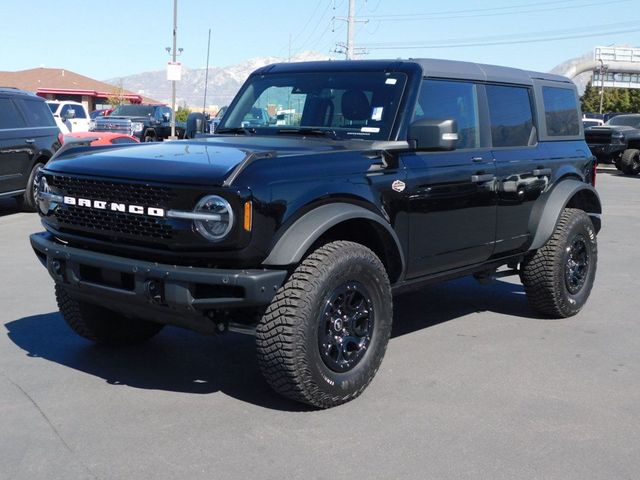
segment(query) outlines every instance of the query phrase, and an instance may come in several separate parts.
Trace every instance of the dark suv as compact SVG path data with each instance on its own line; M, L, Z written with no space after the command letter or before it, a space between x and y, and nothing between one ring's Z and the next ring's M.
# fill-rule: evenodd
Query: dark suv
M26 91L10 88L0 88L0 197L15 197L25 210L36 211L34 181L39 170L62 144L62 137L51 112L44 99Z
M595 278L601 206L595 187L595 162L584 140L576 86L565 77L493 66L438 60L377 61L272 64L253 73L230 105L215 134L207 138L101 150L73 149L51 161L42 173L39 206L46 231L31 236L32 247L55 281L58 305L71 329L92 341L115 344L139 342L152 337L167 323L209 333L235 331L256 334L258 361L268 384L285 396L320 407L330 407L356 398L374 377L385 353L393 319L393 294L451 278L472 275L485 282L496 274L519 274L532 309L553 319L575 315L586 304ZM246 117L256 108L284 113L277 122L246 126Z

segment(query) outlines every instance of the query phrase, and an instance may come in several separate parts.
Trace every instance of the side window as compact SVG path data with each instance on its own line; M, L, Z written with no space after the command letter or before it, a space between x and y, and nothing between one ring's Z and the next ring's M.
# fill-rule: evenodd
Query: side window
M25 121L15 105L10 98L0 98L0 129L22 128L26 126Z
M29 125L38 127L57 126L50 110L44 101L22 99L21 103Z
M567 136L578 135L580 131L579 122L580 122L576 97L572 89L543 86L542 90L546 124L546 132L548 136Z
M74 111L75 113L75 119L85 119L86 117L85 110L79 105L66 105L67 108Z
M477 87L474 83L442 80L423 80L414 119L453 119L457 120L458 136L457 148L475 148L480 147L480 136L477 94Z
M486 88L489 111L490 115L492 143L494 147L527 146L530 142L533 126L531 102L528 88L507 86L487 85Z

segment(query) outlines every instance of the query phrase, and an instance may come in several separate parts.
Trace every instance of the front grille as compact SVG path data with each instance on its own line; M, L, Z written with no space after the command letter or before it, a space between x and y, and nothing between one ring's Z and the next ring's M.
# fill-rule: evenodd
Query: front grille
M131 134L131 121L128 119L105 119L99 118L96 120L95 131L104 131L122 133L127 134Z
M98 232L106 232L147 239L171 239L173 231L171 226L166 224L163 220L134 214L96 210L91 210L83 207L68 206L56 210L56 219L62 224Z
M116 182L108 181L85 179L54 175L48 181L49 185L58 189L67 195L95 200L101 200L111 202L120 202L130 204L139 204L147 206L158 207L165 206L174 199L176 195L170 188L154 186L150 186L145 184L125 184Z
M173 236L173 228L166 218L76 206L64 204L55 210L55 218L61 227L70 230L76 230L114 237L145 241L170 240ZM142 184L132 184L54 175L48 178L48 183L52 190L63 195L78 198L130 205L168 209L178 195L169 188Z

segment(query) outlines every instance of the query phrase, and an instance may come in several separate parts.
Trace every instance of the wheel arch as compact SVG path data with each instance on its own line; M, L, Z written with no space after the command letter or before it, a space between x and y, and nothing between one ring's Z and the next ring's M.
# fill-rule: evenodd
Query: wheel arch
M357 242L371 249L381 260L392 284L402 277L405 267L404 256L399 239L393 229L386 220L364 207L342 202L321 205L310 211L294 222L278 240L262 264L266 266L283 266L296 264L321 244L336 240L344 240Z
M601 203L597 191L592 186L574 178L566 178L559 181L555 187L543 197L539 199L538 203L534 208L529 223L530 232L535 232L530 249L534 250L543 246L551 236L562 211L566 208L576 208L585 211L589 216L597 233L601 227L600 215L602 211Z

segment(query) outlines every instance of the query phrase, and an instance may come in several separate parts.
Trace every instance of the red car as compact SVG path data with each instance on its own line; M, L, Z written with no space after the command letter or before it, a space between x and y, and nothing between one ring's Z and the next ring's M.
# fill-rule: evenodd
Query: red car
M69 142L88 143L93 146L130 143L139 143L139 140L135 137L121 133L105 132L72 132L74 133L65 134L64 137L65 143Z

